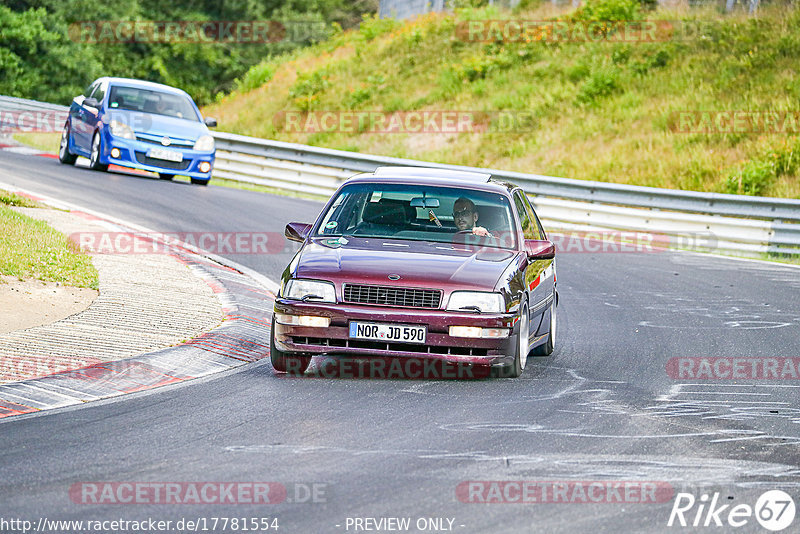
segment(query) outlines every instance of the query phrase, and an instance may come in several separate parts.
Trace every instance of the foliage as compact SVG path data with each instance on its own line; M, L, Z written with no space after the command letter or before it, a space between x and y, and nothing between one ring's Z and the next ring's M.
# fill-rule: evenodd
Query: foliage
M0 94L10 95L66 104L95 78L102 75L140 78L177 86L187 91L201 105L216 100L220 94L229 92L236 87L247 91L270 80L275 70L263 65L250 73L250 68L267 58L289 53L328 38L339 28L350 28L358 25L363 15L377 10L377 0L268 0L264 1L234 0L223 2L204 0L182 3L169 3L153 0L107 0L100 2L85 0L13 0L0 7ZM109 21L277 21L286 31L282 34L276 29L266 42L201 42L165 42L161 40L129 42L97 42L91 30L101 28ZM380 36L386 22L370 20L365 35Z
M269 58L261 67L272 78L256 92L230 95L206 111L223 119L222 128L235 133L392 156L565 177L694 190L800 198L800 150L787 133L749 131L709 133L677 132L671 119L677 112L694 110L796 112L800 94L796 60L800 55L800 9L764 4L756 17L721 14L713 8L671 11L662 7L650 15L636 0L590 0L580 9L556 11L550 2L520 3L513 12L505 11L496 3L483 7L463 7L450 14L431 13L394 26L370 19L364 29L339 32L329 40L292 53ZM293 109L403 112L437 110L520 111L535 119L516 131L473 133L370 134L356 131L288 131L276 127L272 117ZM624 25L609 24L608 40L507 39L500 41L468 41L457 29L467 21L494 21L512 18L535 21L640 20L680 21L672 29L690 32L645 42L623 38Z

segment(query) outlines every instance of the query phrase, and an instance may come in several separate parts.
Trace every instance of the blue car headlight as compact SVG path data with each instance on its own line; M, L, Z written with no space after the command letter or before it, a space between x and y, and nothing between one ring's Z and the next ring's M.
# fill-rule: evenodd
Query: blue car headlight
M215 146L213 137L210 135L203 135L198 139L194 145L194 150L201 151L214 151Z
M116 120L112 120L109 125L109 130L112 136L128 139L135 140L136 138L134 133L131 127L124 123Z

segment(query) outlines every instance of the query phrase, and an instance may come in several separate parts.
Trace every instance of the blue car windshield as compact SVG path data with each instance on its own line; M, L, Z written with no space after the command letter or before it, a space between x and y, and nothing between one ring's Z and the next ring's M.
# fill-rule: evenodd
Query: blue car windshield
M109 98L109 108L155 114L196 121L201 120L188 96L135 87L121 86L111 86Z
M516 227L508 198L502 194L457 187L442 187L413 184L358 183L343 187L322 218L315 235L320 237L348 236L389 238L403 240L428 241L440 243L468 242L478 239L482 245L510 249L516 248Z

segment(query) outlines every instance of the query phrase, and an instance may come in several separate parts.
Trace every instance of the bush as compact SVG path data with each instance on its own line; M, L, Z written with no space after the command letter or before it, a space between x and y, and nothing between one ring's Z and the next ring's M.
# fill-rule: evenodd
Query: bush
M594 105L601 98L611 94L619 88L619 77L617 69L609 66L603 66L592 73L580 88L577 98L577 103L588 105Z
M368 13L363 15L363 19L359 28L359 33L365 41L370 41L399 27L402 23L392 18L378 18L377 14L370 14Z
M635 0L588 0L586 4L577 10L573 16L576 20L619 21L626 21L637 20L640 16L639 2Z
M796 138L792 144L784 140L783 145L771 149L764 155L747 162L741 167L731 172L726 181L726 192L735 194L756 195L762 195L772 183L776 179L781 176L794 176L800 168L800 143Z

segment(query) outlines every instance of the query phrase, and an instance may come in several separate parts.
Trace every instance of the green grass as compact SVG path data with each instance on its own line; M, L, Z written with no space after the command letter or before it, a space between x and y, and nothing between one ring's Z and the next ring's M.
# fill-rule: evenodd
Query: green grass
M633 0L590 0L580 9L556 14L549 3L532 2L512 13L492 7L455 10L456 14L429 14L402 24L367 20L361 30L339 33L330 40L284 57L272 57L243 78L238 90L204 109L205 114L219 118L220 131L376 154L574 178L690 190L800 198L799 137L783 134L676 134L671 127L676 112L690 110L797 111L800 107L800 80L795 72L800 51L800 10L767 5L753 18L740 11L729 15L710 9L644 12ZM353 132L286 132L274 118L287 111L328 110L394 111L447 109L489 111L527 111L536 118L534 129L515 133L372 134ZM457 36L458 23L470 19L542 19L553 16L577 21L599 18L686 20L704 23L702 35L695 39L645 43L619 42L554 43L537 41L509 43L468 43Z
M44 152L55 154L58 153L61 132L32 132L30 133L16 133L11 137L18 142Z
M98 289L99 285L98 273L87 255L80 252L74 242L70 241L65 235L55 230L44 222L36 220L15 211L7 206L17 206L36 207L35 203L16 195L0 191L0 275L14 276L21 280L32 278L44 281L57 282L72 286Z
M221 178L211 177L210 185L271 194L319 201L327 200L327 196L314 195L283 189L265 186L258 184L254 184ZM174 181L179 182L190 183L189 177L176 175Z
M40 208L44 206L32 199L2 190L0 190L0 205L5 205L17 207L23 207Z

